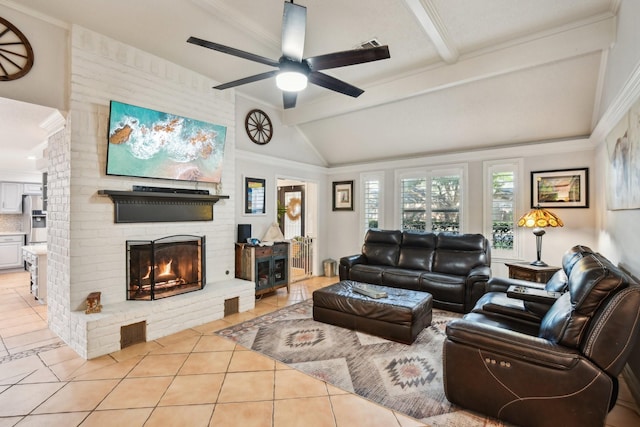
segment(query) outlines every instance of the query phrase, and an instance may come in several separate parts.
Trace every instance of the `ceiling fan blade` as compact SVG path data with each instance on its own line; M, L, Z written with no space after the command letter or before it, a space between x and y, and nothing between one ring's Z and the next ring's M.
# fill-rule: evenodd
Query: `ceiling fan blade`
M347 95L354 97L357 97L365 91L343 81L323 73L313 71L308 75L309 82L328 89Z
M280 62L271 59L230 47L198 38L190 36L187 42L217 51L267 65L278 67Z
M375 61L390 58L388 46L379 46L372 48L367 48L338 52L313 57L305 59L311 70L315 71L340 67Z
M216 89L222 90L257 81L266 79L276 75L278 72L278 70L274 70L267 72L247 77L226 83L213 87Z
M297 92L291 92L283 91L283 104L285 109L294 108L296 104L297 98Z
M282 55L288 58L299 62L302 61L305 40L306 24L306 7L287 2L285 2L284 6L282 30Z

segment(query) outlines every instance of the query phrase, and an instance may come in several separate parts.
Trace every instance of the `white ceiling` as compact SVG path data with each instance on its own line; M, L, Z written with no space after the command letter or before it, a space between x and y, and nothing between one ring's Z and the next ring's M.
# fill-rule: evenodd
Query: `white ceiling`
M237 94L266 103L281 111L283 124L297 127L330 165L503 146L537 141L575 138L591 134L598 116L599 86L604 70L603 53L615 40L615 15L620 0L300 0L294 2L307 7L307 27L304 57L351 49L373 37L390 47L391 59L325 71L366 91L357 100L313 85L299 95L296 109L282 110L281 92L276 88L274 78L233 88ZM273 69L263 65L186 43L191 35L277 60L280 56L280 43L283 0L115 0L95 2L71 0L21 0L19 5L67 23L75 23L170 60L223 83Z

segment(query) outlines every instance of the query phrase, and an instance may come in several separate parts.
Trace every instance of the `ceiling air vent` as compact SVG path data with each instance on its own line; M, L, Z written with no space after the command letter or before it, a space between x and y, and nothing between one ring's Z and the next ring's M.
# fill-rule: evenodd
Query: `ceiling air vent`
M374 38L372 39L362 43L357 47L361 48L372 48L381 46L381 43L376 39Z

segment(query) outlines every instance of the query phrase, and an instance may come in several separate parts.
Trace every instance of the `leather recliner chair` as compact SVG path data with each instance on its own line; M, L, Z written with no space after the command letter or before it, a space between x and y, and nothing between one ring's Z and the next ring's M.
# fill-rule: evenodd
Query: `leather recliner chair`
M473 312L447 324L443 355L445 394L451 403L522 426L603 426L608 412L617 400L617 379L633 349L640 327L640 285L600 254L589 253L577 260L568 277L568 290L553 303L538 325L525 323L518 319L510 320L508 316Z
M520 286L533 289L538 289L553 292L563 293L567 291L568 279L575 264L585 256L595 252L590 248L582 245L576 245L565 252L562 259L562 268L553 274L547 283L540 283L510 278L498 277L490 278L486 286L486 292L477 302L471 312L484 313L496 316L505 316L511 319L519 319L523 321L538 325L555 300L528 300L523 297L517 298L510 297L507 293L510 286Z

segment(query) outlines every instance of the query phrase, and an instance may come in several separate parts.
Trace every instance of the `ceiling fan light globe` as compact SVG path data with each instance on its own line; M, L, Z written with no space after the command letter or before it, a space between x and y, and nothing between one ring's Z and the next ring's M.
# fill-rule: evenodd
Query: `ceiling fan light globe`
M295 71L284 71L279 73L276 77L276 84L278 88L284 91L291 92L298 92L305 89L307 87L308 79L306 75L302 73Z

